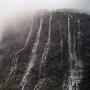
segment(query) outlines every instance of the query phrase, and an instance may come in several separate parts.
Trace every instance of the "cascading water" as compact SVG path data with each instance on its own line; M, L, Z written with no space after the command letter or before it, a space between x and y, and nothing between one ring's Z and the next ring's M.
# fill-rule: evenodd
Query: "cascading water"
M76 90L78 90L78 85L80 82L82 78L82 74L83 74L83 63L82 63L82 60L80 60L80 58L77 57L75 59L76 60L76 67L79 67L76 69L77 71L76 71L77 76L76 77L75 79L76 80ZM81 43L81 31L80 31L80 20L78 18L77 23L78 23L78 36L77 37L79 41L78 41L78 52L81 45L79 45L79 43ZM76 53L76 52L75 53ZM76 54L75 54L76 55Z
M71 39L70 26L70 16L68 14L68 43L69 55L70 65L72 61L72 56L71 43Z
M72 73L72 60L73 60L71 47L71 39L70 26L70 15L68 15L68 47L69 57L70 69L70 74ZM70 76L69 79L69 90L72 90L72 81L71 77L74 77L70 75Z
M70 16L68 16L68 50L69 50L69 62L70 62L70 76L69 76L69 85L68 85L68 88L69 90L78 90L78 85L80 83L80 80L81 80L81 75L79 75L80 72L83 73L81 72L82 64L81 63L80 60L78 60L77 56L76 56L76 50L75 49L76 48L76 38L75 38L75 32L74 32L74 36L73 37L74 37L73 44L72 44L71 33L70 33ZM78 22L78 26L80 21L78 20L77 22ZM80 31L78 30L78 33L80 33ZM73 48L71 46L73 45ZM74 65L72 64L74 62ZM79 70L78 70L78 67L79 67ZM73 18L73 17L72 17ZM79 28L78 28L79 29ZM79 35L80 35L80 34ZM80 37L80 36L79 36Z
M61 28L62 30L61 26L62 28L61 21L59 19L59 26L60 38L60 49L62 62L63 62L63 38L62 31Z
M23 48L16 53L18 54L26 48L27 46L32 33L33 27L33 17L32 17L30 30L29 31L28 35L26 39L26 41Z
M29 33L26 40L24 47L17 52L15 56L16 56L14 59L14 61L10 69L9 78L12 74L13 72L14 74L17 67L18 54L23 51L26 47L30 38L32 31L33 23L33 19L32 17L31 29L30 27ZM13 74L13 76L14 76L14 75Z
M43 20L43 13L40 20L40 26L36 36L36 39L33 46L31 54L31 58L26 70L26 71L20 84L20 85L22 88L22 90L24 90L24 88L27 82L27 78L30 73L30 70L33 68L35 60L37 56L36 54L37 50L37 47L39 43L39 40L42 28ZM30 35L29 34L29 36L30 36ZM27 38L27 40L28 40L28 39Z
M28 34L25 44L25 48L27 46L32 33L33 27L33 16L32 19L31 27Z
M49 22L49 26L48 39L46 43L42 57L41 62L39 69L39 79L41 74L41 68L43 64L44 70L45 72L45 63L47 58L48 50L49 52L49 47L51 39L51 26L52 14L50 16Z
M12 65L11 65L9 73L7 79L4 83L0 85L0 89L3 85L6 85L9 80L13 79L15 72L15 71L17 67L18 54L23 51L26 47L28 43L32 32L33 22L33 18L32 16L32 21L30 31L29 29L29 33L26 40L24 47L21 49L15 54L13 58L15 60L12 61Z

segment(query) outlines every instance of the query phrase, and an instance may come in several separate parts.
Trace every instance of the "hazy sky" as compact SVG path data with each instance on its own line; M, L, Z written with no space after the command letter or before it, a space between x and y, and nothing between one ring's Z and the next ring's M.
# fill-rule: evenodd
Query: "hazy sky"
M81 10L90 12L90 0L0 0L0 42L1 40L2 34L5 29L3 29L7 26L4 26L8 24L12 25L16 25L14 24L17 23L16 19L14 18L18 15L16 14L20 15L20 19L22 15L23 18L23 14L20 13L22 13L31 12L29 13L34 12L39 9L47 9L51 10L53 9L72 8Z
M54 9L69 8L80 9L84 11L86 10L90 11L90 0L0 0L0 19L4 19L3 20L7 18L11 18L17 14L18 14L22 12L34 12L39 9L47 9L51 10Z
M80 9L84 11L86 10L90 11L90 0L0 0L0 20L4 20L3 21L8 18L8 19L11 18L17 14L20 14L22 12L34 12L39 9L47 9L51 10L54 9L69 8Z
M11 20L11 21L15 20L12 18L18 14L20 14L22 12L34 12L39 9L47 9L51 10L54 9L69 8L80 9L84 11L86 10L90 11L90 0L0 0L0 32L2 31L2 27L5 27L2 25L6 25L4 24L6 21L7 19L7 22Z
M52 10L50 9L63 8L72 8L79 9L90 10L90 0L0 0L0 13L5 14L3 13L8 14L13 14L19 11L27 10L32 11L36 11L34 10L45 8L45 9L49 9Z

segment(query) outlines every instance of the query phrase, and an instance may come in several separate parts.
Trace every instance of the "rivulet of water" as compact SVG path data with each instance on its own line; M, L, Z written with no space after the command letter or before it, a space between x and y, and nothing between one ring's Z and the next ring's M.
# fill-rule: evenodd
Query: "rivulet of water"
M71 35L70 28L70 16L68 16L68 45L69 57L70 69L70 73L68 86L68 90L78 90L78 84L79 84L81 79L81 75L78 73L81 73L82 69L81 71L82 67L82 62L81 64L80 60L77 59L79 59L76 54L76 48L75 50L76 46L76 40L75 31L73 36L74 40L73 38L73 44L72 43ZM81 28L78 27L78 34L77 37L81 37L79 36L78 35L80 35L80 30L79 29ZM78 26L79 26L80 22L78 19L77 23L78 21ZM71 46L73 45L73 49ZM74 65L73 63L74 61ZM78 47L78 49L79 49L79 48ZM78 67L79 67L79 68L78 69Z
M43 67L45 72L45 64L47 57L49 49L49 47L51 40L51 25L52 15L51 13L49 20L49 28L48 35L48 39L46 43L42 57L41 62L39 69L39 77L40 79L41 71L42 65Z
M15 71L17 67L18 54L22 51L24 50L27 45L31 35L33 26L33 19L32 17L31 29L30 27L29 33L26 40L24 47L17 52L13 57L12 59L13 59L12 61L12 65L11 65L9 73L5 82L4 83L0 85L0 89L3 85L5 86L8 82L10 80L14 77Z
M29 74L30 76L30 71L33 67L34 66L34 62L37 56L36 54L38 43L39 45L39 40L42 28L43 20L43 14L40 19L40 26L36 36L36 40L35 41L32 49L30 62L28 64L26 71L20 84L20 85L22 88L22 90L24 90L24 88L27 82L27 78ZM28 39L30 35L29 35L27 39L28 42ZM27 43L27 42L26 41L26 43Z

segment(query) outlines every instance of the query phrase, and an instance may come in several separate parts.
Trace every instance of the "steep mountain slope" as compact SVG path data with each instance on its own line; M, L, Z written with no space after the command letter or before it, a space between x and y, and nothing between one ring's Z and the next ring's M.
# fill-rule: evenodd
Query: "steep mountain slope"
M8 38L10 40L4 45L8 46L8 42L10 44L9 49L3 49L7 53L2 54L3 51L1 51L2 61L2 69L0 69L0 89L3 90L89 90L90 83L89 79L90 71L89 73L90 61L89 62L90 54L90 44L89 46L90 39L89 35L90 33L89 28L90 30L90 16L85 14L74 13L68 12L63 12L55 11L53 12L41 12L36 15L33 19L31 25L31 29L29 28L25 34L21 35L24 39L17 39L17 34L16 36L12 36ZM10 43L13 41L12 45ZM5 40L2 42L6 42Z

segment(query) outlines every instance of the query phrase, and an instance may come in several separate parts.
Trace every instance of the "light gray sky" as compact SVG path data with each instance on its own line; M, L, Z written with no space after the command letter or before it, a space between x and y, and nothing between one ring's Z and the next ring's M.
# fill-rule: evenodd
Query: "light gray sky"
M25 12L34 12L39 9L49 9L50 10L54 9L69 8L80 9L84 11L86 10L90 11L90 0L0 0L0 17L4 18L11 17L18 13Z
M15 14L17 12L24 11L28 10L26 11L32 11L33 12L39 9L43 9L43 8L51 10L51 9L64 8L73 8L77 9L90 10L90 0L0 0L0 13L5 14L3 13L8 14Z
M39 9L48 9L50 10L55 9L70 8L79 9L81 10L90 12L90 0L0 0L0 34L2 31L2 27L4 27L6 21L10 21L10 20L12 21L14 17L18 14L22 13L23 12L30 12L32 13Z
M36 10L41 9L48 9L50 10L55 9L70 8L79 9L81 10L90 12L90 0L0 0L0 20L1 20L5 21L4 20L8 19L12 18L11 19L15 16L17 15L15 14L19 14L23 12L29 12L34 13Z

